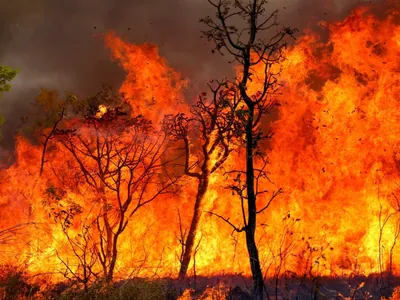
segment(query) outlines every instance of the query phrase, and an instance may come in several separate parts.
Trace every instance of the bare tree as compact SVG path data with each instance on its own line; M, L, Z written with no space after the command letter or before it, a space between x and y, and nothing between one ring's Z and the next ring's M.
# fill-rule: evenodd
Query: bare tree
M257 195L263 192L257 189L256 176L263 177L267 174L264 169L257 170L254 165L257 158L262 156L259 146L259 141L269 137L261 131L261 122L264 116L270 113L275 104L271 97L278 92L280 85L277 77L281 71L281 64L284 58L285 37L293 35L295 31L289 28L279 29L272 33L277 27L277 11L268 14L265 8L268 0L207 0L215 9L216 17L207 17L201 20L209 29L202 33L209 40L215 42L216 50L222 53L227 52L239 66L241 70L240 74L230 83L238 89L242 102L242 107L236 111L238 117L242 124L240 132L243 139L243 145L246 151L246 159L245 182L239 186L233 187L242 200L246 202L247 212L243 211L244 225L241 229L233 227L240 231L244 231L246 235L246 243L250 259L250 264L253 277L255 299L263 299L264 284L255 237L257 214L268 208L270 202L263 208L257 210ZM254 94L250 93L249 86L253 80L260 82L260 90ZM253 69L257 66L262 66L263 71L258 73ZM269 38L263 39L268 34Z
M275 299L278 299L278 295L279 281L290 253L293 248L295 247L295 243L293 237L295 228L300 219L292 217L289 211L282 220L282 227L280 232L276 232L275 236L277 239L271 243L267 242L267 246L269 249L271 259L270 260L268 265L264 264L263 266L264 272L264 278L266 278L269 274L273 274L271 279L275 280Z
M229 88L225 81L216 81L209 84L212 96L208 99L206 93L200 95L196 104L192 107L188 116L182 113L172 116L166 116L165 123L172 140L182 142L185 157L184 168L184 175L197 179L197 191L193 214L190 226L188 233L183 236L181 231L181 237L182 253L180 261L181 263L179 274L179 278L183 279L186 275L194 253L194 248L200 221L203 214L203 203L209 184L211 175L221 167L228 157L233 148L234 125L235 119L232 109L238 103L237 98L237 94L233 89ZM191 139L192 136L200 142L194 143Z
M59 253L56 249L56 254L61 263L63 268L59 271L64 277L72 282L82 285L86 292L94 279L98 279L100 273L96 267L98 261L97 250L97 246L92 229L93 221L90 220L90 213L79 222L79 230L70 231L70 227L76 218L84 212L82 206L72 200L67 198L67 191L50 185L45 191L42 203L49 215L56 223L60 225L70 251L67 251L68 254L72 252L74 261L64 257L64 253Z
M84 186L86 202L92 200L96 205L97 209L96 213L92 212L92 233L96 233L97 245L96 250L97 258L101 266L105 280L111 281L117 264L119 239L133 217L139 209L156 199L159 195L171 192L174 185L179 178L170 174L168 166L170 162L164 159L166 136L165 132L157 131L152 127L151 122L140 116L129 118L117 108L108 110L105 106L100 106L98 111L91 115L87 115L85 121L71 129L62 130L56 129L52 140L62 146L70 156L69 166L70 178L74 178L77 185ZM65 209L63 213L66 218L71 211ZM62 171L66 173L65 169L52 170L56 173Z
M398 193L398 189L390 195L386 196L386 200L389 200L390 205L384 207L381 200L380 185L378 185L378 195L379 205L378 222L379 226L378 249L379 279L378 281L381 297L389 297L393 292L393 257L397 241L400 235L400 200L396 194ZM394 226L392 241L385 247L383 240L385 234L385 230L391 225Z

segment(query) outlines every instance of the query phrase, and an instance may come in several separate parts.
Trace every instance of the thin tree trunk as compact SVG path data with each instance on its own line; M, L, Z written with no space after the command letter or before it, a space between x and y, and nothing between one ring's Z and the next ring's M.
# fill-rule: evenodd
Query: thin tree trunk
M103 217L104 225L106 233L106 249L105 258L106 270L106 274L104 274L106 279L109 283L112 279L112 272L110 272L110 266L112 259L112 230L108 220L107 213L105 213ZM109 264L108 266L106 265Z
M198 226L200 222L202 214L201 208L203 203L203 200L207 190L209 182L209 174L203 176L199 179L198 190L195 203L194 209L194 213L192 219L191 224L185 243L184 252L182 256L182 259L179 274L179 278L182 279L186 276L190 262L192 258L193 254L195 239L196 239Z
M108 273L106 278L107 282L111 282L113 280L113 276L117 260L118 252L117 243L119 235L120 234L118 234L114 236L114 237L112 245L112 254L110 258L110 263L108 269Z
M262 272L261 269L258 250L255 240L256 220L257 213L256 208L256 197L254 183L254 172L253 149L253 123L254 109L249 106L249 119L246 128L246 180L248 203L248 223L245 231L246 235L246 243L250 261L250 265L252 273L254 288L254 295L256 300L263 300L264 285Z
M105 243L105 250L104 248L105 253L103 253L104 257L104 278L108 281L112 281L113 274L112 270L110 273L110 265L112 261L113 245L113 234L109 219L108 218L108 202L104 194L104 186L102 186L101 189L102 212L102 217L104 225L104 229L106 234Z
M254 235L246 231L246 243L249 255L253 281L254 287L254 291L255 299L259 300L263 300L264 285L262 272L261 269L258 250L256 245Z

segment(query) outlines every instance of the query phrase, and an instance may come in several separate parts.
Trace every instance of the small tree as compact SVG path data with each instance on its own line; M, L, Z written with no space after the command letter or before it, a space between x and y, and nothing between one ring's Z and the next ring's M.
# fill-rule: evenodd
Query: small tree
M166 116L165 123L172 140L182 142L185 156L184 171L184 175L197 179L197 191L191 224L188 233L181 242L183 247L183 252L181 256L181 264L179 274L179 278L183 279L186 276L188 268L194 252L194 247L199 224L203 213L203 203L209 184L211 175L220 168L227 159L230 153L233 149L234 124L235 120L231 107L237 104L236 94L234 90L228 88L226 82L222 81L215 84L216 85L208 84L212 94L211 100L207 98L206 93L201 94L196 104L191 108L189 117L182 113L172 116ZM197 143L192 143L192 137L201 141Z
M14 70L8 67L2 66L0 64L0 98L2 94L2 93L10 90L11 86L9 83L10 81L14 79L14 77L18 74L18 70ZM4 117L2 116L0 116L0 124L1 126L4 122ZM0 134L0 139L1 137L1 132Z
M88 215L80 221L78 234L69 230L72 224L77 217L83 213L83 207L67 197L67 192L59 187L49 186L44 193L43 205L51 218L53 218L56 223L60 225L68 246L77 262L77 266L68 259L64 259L62 255L56 249L56 254L64 268L60 271L64 277L83 286L86 292L94 279L99 279L100 272L96 269L96 265L98 258L96 249L98 245L94 238L92 230L93 221L90 220L90 215Z
M255 298L263 299L264 284L255 237L257 214L263 211L268 207L270 202L263 208L257 208L257 195L266 191L260 190L256 182L258 178L266 177L265 167L267 160L259 149L260 140L270 137L261 130L261 123L265 115L269 114L274 106L274 102L271 96L276 93L280 85L278 79L284 55L283 50L285 46L284 40L286 36L292 36L294 31L289 28L278 30L271 35L272 30L277 28L277 10L267 14L265 7L267 0L207 0L215 8L216 14L215 18L207 17L201 20L209 29L202 33L209 40L214 42L218 52L226 51L240 67L240 74L230 83L237 88L241 99L241 106L235 111L241 125L238 137L242 137L243 144L246 154L245 180L241 183L240 176L243 172L237 169L237 184L231 187L238 194L242 201L242 208L245 201L248 210L244 214L244 225L241 229L234 227L239 231L244 231L246 235L246 243L250 259L250 264L253 277ZM260 90L253 94L249 88L253 81L259 82ZM260 158L264 166L255 169L255 162ZM254 69L261 66L263 72L258 72ZM264 39L266 33L271 34L270 38ZM271 200L276 196L275 192Z
M2 93L10 90L11 86L9 83L10 81L14 79L14 77L18 74L18 70L14 70L9 67L1 66L0 64L0 95Z
M92 223L91 234L95 235L97 246L97 258L101 266L105 280L112 281L117 261L119 240L122 234L137 211L154 200L160 195L170 192L178 178L170 175L167 167L171 161L160 160L164 156L166 136L165 132L158 132L154 129L149 121L140 116L129 118L117 108L108 110L105 106L100 106L98 111L91 115L87 115L85 121L71 129L56 129L53 134L55 142L62 146L70 156L68 163L70 172L69 177L75 180L68 188L84 187L86 201L92 200L96 205L90 212L90 222L85 223ZM67 171L53 167L52 171L57 174ZM69 210L62 210L61 214L70 214Z

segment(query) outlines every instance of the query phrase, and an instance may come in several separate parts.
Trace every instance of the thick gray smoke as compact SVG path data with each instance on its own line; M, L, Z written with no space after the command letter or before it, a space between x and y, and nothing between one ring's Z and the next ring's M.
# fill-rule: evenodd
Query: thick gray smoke
M166 57L169 63L198 87L206 80L219 77L231 68L216 54L211 54L211 45L199 38L202 25L198 22L200 18L214 13L207 0L67 0L15 0L2 2L0 13L0 64L7 65L20 69L20 74L12 83L12 91L4 95L0 107L0 115L5 115L7 123L2 127L5 137L2 142L3 148L12 148L14 134L20 123L20 117L29 115L30 103L38 93L41 87L74 92L83 95L89 95L98 91L102 83L111 84L117 88L124 80L124 73L115 62L111 61L101 39L92 36L114 29L120 37L133 43L153 42L159 45L161 54ZM302 29L313 24L320 20L330 20L342 18L361 0L273 0L270 9L278 8L280 12L280 22L285 25L292 26Z

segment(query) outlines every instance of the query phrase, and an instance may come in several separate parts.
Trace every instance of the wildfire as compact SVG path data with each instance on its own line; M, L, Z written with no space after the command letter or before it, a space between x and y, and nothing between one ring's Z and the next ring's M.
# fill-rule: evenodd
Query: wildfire
M390 267L399 275L400 254L395 242L399 234L400 134L400 27L398 23L399 11L390 11L385 19L377 19L368 8L359 8L343 21L328 25L329 38L326 42L312 34L305 35L289 50L281 77L285 85L279 98L279 118L273 125L274 136L266 149L270 160L269 169L271 182L265 179L265 187L270 190L281 187L284 191L260 217L257 235L262 263L265 271L271 276L287 271L300 275L310 271L324 275L337 275L354 273L369 274ZM56 203L64 205L77 204L83 211L83 215L72 222L70 230L74 239L82 234L82 223L90 217L90 209L98 194L82 189L82 178L72 178L77 166L71 163L72 154L61 147L49 150L48 163L43 176L39 176L39 163L42 152L41 146L30 144L28 140L18 136L15 165L0 172L0 229L26 224L18 233L24 237L5 243L0 254L1 264L25 263L31 272L48 272L55 274L65 266L59 260L68 261L72 269L78 268L78 263L61 227L53 221L43 204L45 191L52 185L66 185L62 199ZM189 226L196 194L193 182L189 181L177 195L163 195L136 213L121 238L116 273L118 279L133 276L176 276L179 269L179 256L182 248L178 236ZM148 45L136 46L123 41L112 33L105 36L106 44L128 75L120 90L136 116L140 114L153 121L156 130L165 114L187 111L183 95L186 81L160 57L156 46ZM206 215L201 222L195 259L197 274L207 275L240 273L250 275L247 257L242 235L232 234L232 227L214 216ZM221 172L212 175L203 210L216 212L227 217L234 224L242 223L240 203L226 187L226 178ZM225 170L242 164L240 154L233 154L226 163ZM109 111L105 105L100 105L95 116L100 119ZM259 200L260 207L269 200L266 196ZM53 275L54 280L61 279L62 275ZM254 80L254 93L259 89ZM194 272L192 262L188 272ZM80 135L86 130L82 126Z
M139 46L130 44L123 41L112 32L105 35L105 40L106 46L112 51L112 57L118 61L127 73L126 78L120 89L135 113L142 114L147 118L157 123L162 120L164 114L174 113L185 109L182 92L188 82L181 78L180 74L169 66L164 58L160 57L156 45L146 44Z
M285 187L286 195L284 201L291 212L303 220L298 224L302 236L311 236L328 243L333 249L325 252L328 274L339 274L343 272L361 272L366 274L379 271L378 260L382 261L384 269L388 268L389 260L399 261L394 246L398 229L398 215L390 217L386 226L384 222L391 212L398 210L399 174L397 155L398 150L399 96L399 44L395 34L400 28L397 23L398 11L391 11L383 21L373 16L367 8L358 8L346 20L328 26L330 34L329 41L323 43L316 35L309 35L302 38L294 49L290 49L284 76L286 83L279 111L279 119L274 125L274 138L271 144L271 173L274 181ZM321 242L315 242L316 247L322 246ZM392 267L397 272L396 262ZM283 205L278 202L275 209Z
M100 104L102 105L99 105L98 111L97 111L95 116L96 116L97 119L101 119L104 115L105 114L107 113L107 108L104 104Z

